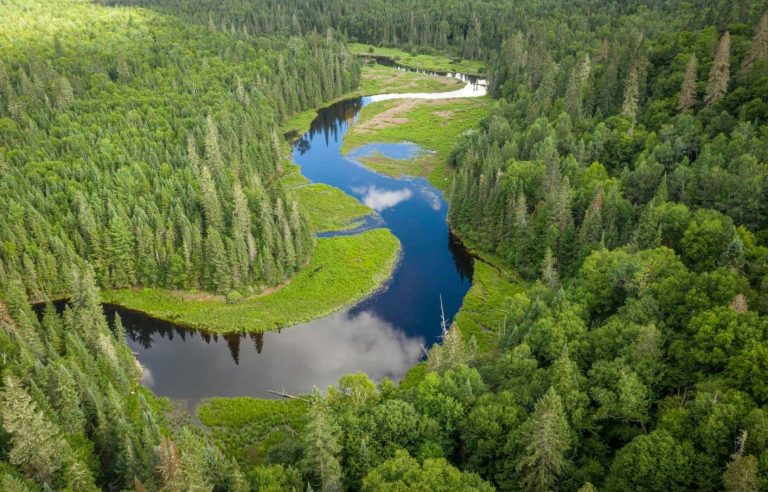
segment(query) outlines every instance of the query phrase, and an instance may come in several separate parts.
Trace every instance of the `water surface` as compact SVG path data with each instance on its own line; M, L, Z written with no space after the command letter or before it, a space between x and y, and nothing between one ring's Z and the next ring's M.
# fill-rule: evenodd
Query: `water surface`
M345 157L341 153L343 137L363 107L377 101L407 97L430 99L450 97L474 97L486 94L484 81L456 74L450 74L466 82L465 88L448 93L386 94L349 99L320 110L309 131L293 144L293 158L309 180L338 187L374 210L376 214L356 230L343 232L348 234L375 227L387 227L398 237L402 246L401 259L390 281L382 290L354 306L326 317L275 332L252 334L212 335L185 329L113 306L106 306L108 317L120 311L128 336L128 342L145 370L144 383L160 395L193 401L212 396L270 396L267 390L279 389L294 393L303 393L335 383L342 374L363 371L376 380L386 377L397 379L423 356L423 349L437 341L440 333L441 299L447 318L454 316L472 282L472 259L449 231L446 220L447 206L443 194L423 178L392 178L370 171L354 159L375 153L398 159L409 159L422 149L411 143L367 145Z

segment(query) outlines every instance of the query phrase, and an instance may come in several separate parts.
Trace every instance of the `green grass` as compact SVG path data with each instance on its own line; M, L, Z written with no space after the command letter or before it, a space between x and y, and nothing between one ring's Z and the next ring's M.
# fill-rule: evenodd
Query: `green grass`
M514 296L525 292L526 285L523 280L515 275L499 269L481 260L475 260L472 286L465 297L462 305L455 319L465 340L474 336L481 351L491 350L496 346L499 335L499 329L503 325L507 312L507 308L514 300Z
M325 184L318 183L295 188L290 191L296 198L301 209L305 211L316 232L334 231L352 229L361 223L363 218L371 214L372 210L368 207L339 189Z
M487 114L492 104L492 99L485 97L473 98L438 100L390 100L372 104L362 109L358 122L345 136L342 152L347 153L360 146L374 142L386 143L407 141L412 142L427 150L434 151L422 153L412 160L399 160L376 156L360 159L364 164L372 169L387 175L398 176L405 174L416 176L427 176L434 185L446 190L450 183L449 174L446 164L448 155L458 136L468 129L476 126ZM398 106L406 109L394 115L400 120L396 123L386 123L371 125L371 121L378 115L388 110L395 110Z
M281 130L283 134L292 134L298 137L308 131L312 122L316 116L319 109L329 106L341 100L367 95L371 95L383 93L439 92L445 92L460 89L463 84L455 79L400 71L393 68L375 64L366 64L362 69L360 85L357 90L348 93L338 98L324 102L320 108L314 108L295 114L282 123Z
M210 429L212 438L224 451L226 456L234 456L240 465L257 465L263 463L270 448L284 442L295 440L307 422L307 403L300 400L266 400L246 397L236 398L214 398L204 401L197 409L197 414L202 423Z
M278 290L262 296L251 296L236 304L227 304L219 296L203 295L152 288L109 291L103 293L105 301L143 312L153 317L196 328L219 332L262 332L296 324L326 315L362 299L377 289L392 273L400 245L396 237L387 229L376 229L356 235L319 239L310 263L292 277L289 283Z
M340 231L354 228L362 222L365 217L374 211L340 189L321 183L313 183L301 174L301 168L294 163L286 163L280 182L297 201L301 210L306 214L316 232Z
M483 62L475 60L456 60L445 56L437 55L414 55L398 49L392 48L375 47L370 45L359 43L352 43L349 47L353 54L365 56L377 56L390 58L400 65L408 67L432 71L449 72L459 72L476 75L481 75L485 73L485 66Z
M365 95L370 95L386 93L444 92L461 89L465 84L459 80L451 78L403 71L377 64L370 64L363 67L361 80L359 88L359 92Z

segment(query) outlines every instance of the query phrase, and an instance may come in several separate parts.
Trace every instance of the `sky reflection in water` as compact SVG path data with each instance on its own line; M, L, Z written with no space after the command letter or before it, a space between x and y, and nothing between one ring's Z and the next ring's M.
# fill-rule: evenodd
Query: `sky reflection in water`
M386 287L357 305L330 316L276 332L217 336L188 330L119 308L131 346L145 370L144 382L160 395L195 402L204 397L246 395L270 398L266 390L283 389L292 393L303 393L336 383L341 375L352 372L365 372L377 381L385 377L399 379L422 355L422 344L427 347L436 342L440 333L440 298L449 319L457 312L471 283L473 267L471 257L447 228L447 205L441 193L424 178L391 178L371 171L354 160L363 156L378 154L399 159L410 159L422 150L412 143L372 144L364 146L347 156L341 156L342 138L362 107L376 100L407 97L403 95L383 95L345 100L319 111L308 132L295 142L293 157L310 181L336 186L374 209L377 213L360 228L387 227L399 238L402 248L399 265ZM486 93L483 81L463 77L469 83L450 97L473 97ZM104 306L109 318L114 316L115 307ZM445 95L417 94L423 98L441 98Z

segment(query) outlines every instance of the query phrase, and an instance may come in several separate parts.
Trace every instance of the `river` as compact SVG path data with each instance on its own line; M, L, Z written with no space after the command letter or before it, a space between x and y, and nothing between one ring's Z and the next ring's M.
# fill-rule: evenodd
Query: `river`
M363 107L374 102L398 98L430 99L480 96L485 94L485 81L459 74L441 74L461 79L466 84L461 90L444 93L382 94L344 100L319 111L308 132L293 142L293 158L309 181L336 186L374 209L376 215L362 228L387 227L400 240L402 247L400 262L387 285L369 298L352 307L322 318L274 332L224 335L207 334L175 326L132 311L106 305L105 310L110 321L118 311L126 328L128 342L144 369L144 383L159 395L189 401L191 406L202 398L216 396L242 396L271 397L267 390L284 390L291 393L304 393L336 383L342 374L365 371L374 381L386 377L398 379L423 356L423 350L439 340L441 303L449 320L458 310L471 284L473 267L471 258L449 231L446 220L447 206L444 195L424 178L392 178L371 171L354 160L373 151L395 158L409 158L421 150L413 144L374 144L357 149L348 156L340 154L343 138Z

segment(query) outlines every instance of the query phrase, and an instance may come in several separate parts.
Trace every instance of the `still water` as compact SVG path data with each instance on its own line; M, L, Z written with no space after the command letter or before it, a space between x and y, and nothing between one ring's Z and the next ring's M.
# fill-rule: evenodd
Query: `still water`
M473 97L486 94L484 81L457 74L448 75L465 81L465 88L447 93L385 94L345 100L319 111L308 132L294 141L293 158L309 180L338 187L372 208L376 214L354 233L366 228L387 227L398 237L402 245L401 260L386 287L355 306L320 319L274 332L255 334L214 335L189 330L114 306L104 306L109 318L118 310L126 328L129 344L144 368L144 383L160 395L194 402L204 397L245 395L270 398L269 389L300 393L334 384L344 373L365 372L377 381L385 377L397 379L422 357L422 349L436 342L440 333L440 299L449 320L457 312L472 281L472 259L451 235L446 222L447 206L442 193L422 178L392 178L372 172L354 159L376 153L399 159L409 159L422 150L410 143L368 145L346 156L341 155L342 139L363 107L377 101L399 98L433 99L451 97Z

